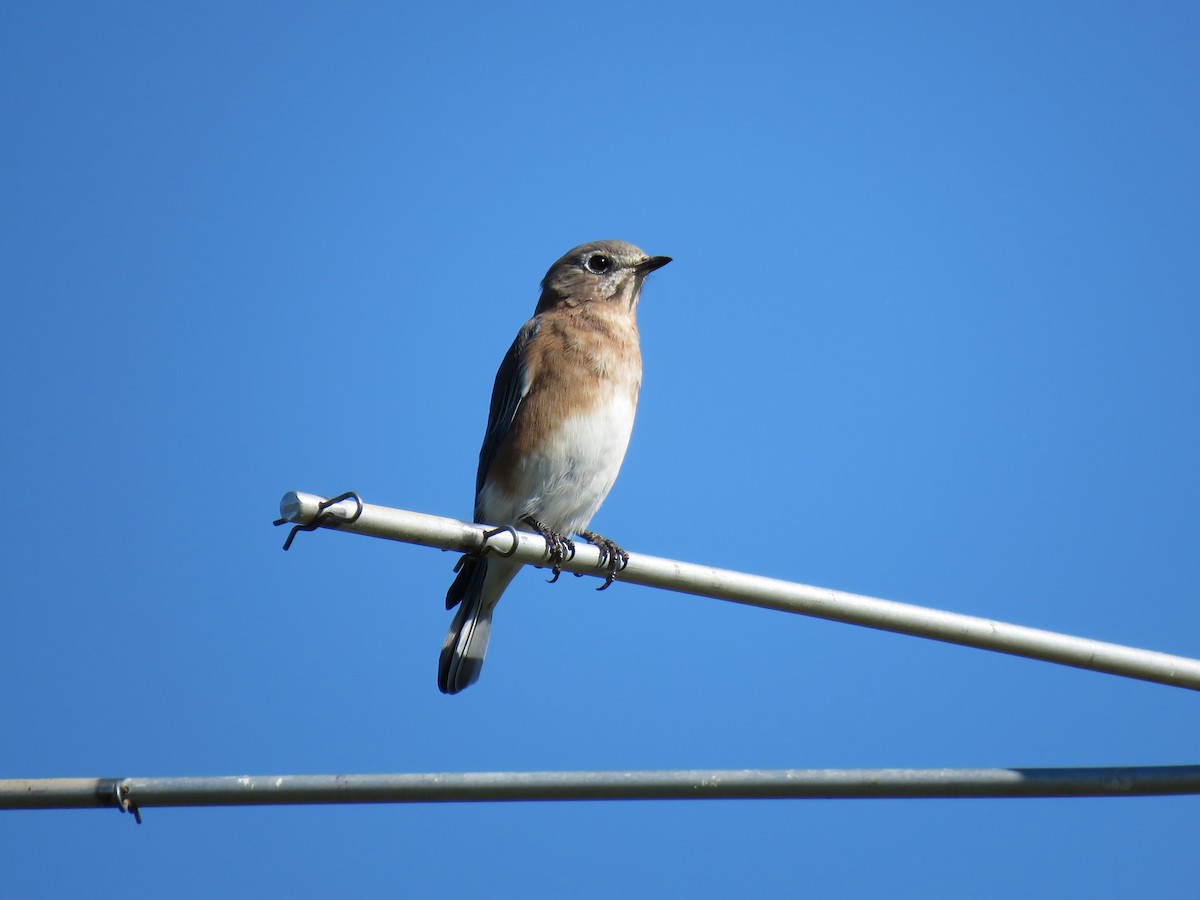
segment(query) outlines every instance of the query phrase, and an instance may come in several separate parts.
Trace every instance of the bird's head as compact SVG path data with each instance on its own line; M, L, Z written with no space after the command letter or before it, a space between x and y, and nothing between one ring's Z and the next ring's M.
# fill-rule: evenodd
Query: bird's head
M587 243L572 249L553 264L542 281L542 293L537 312L560 306L574 306L595 302L616 304L620 309L632 312L636 307L645 276L670 262L672 258L663 256L650 257L634 245L621 241L605 240Z

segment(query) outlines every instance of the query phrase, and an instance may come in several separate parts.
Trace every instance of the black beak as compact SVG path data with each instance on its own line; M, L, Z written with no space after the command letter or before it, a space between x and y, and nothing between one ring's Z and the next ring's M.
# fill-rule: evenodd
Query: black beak
M635 268L643 276L660 268L671 262L672 258L664 256L651 257L642 262L638 263Z

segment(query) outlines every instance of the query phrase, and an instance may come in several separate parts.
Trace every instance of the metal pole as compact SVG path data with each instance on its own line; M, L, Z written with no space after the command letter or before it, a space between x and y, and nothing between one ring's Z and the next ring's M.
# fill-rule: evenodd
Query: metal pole
M386 774L0 780L0 809L31 809L115 807L134 812L150 807L521 801L710 799L991 798L1101 797L1200 794L1200 765L1149 767L1004 769L726 770Z
M916 636L1200 691L1200 660L1066 635L987 619L640 554L631 554L628 565L617 578L621 581ZM319 514L324 497L291 491L281 499L281 522L328 528L443 549L477 553L485 548L537 566L546 561L546 542L539 535L507 529L498 530L447 518L362 503L354 497L338 502ZM563 565L564 571L601 576L598 548L578 541L576 556Z

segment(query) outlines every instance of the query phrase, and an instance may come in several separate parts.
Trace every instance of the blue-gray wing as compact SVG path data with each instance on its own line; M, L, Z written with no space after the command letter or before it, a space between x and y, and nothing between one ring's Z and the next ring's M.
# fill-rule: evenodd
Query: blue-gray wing
M501 364L496 377L491 400L488 422L480 454L476 486L476 521L482 521L482 514L478 507L479 499L487 474L512 423L528 387L528 374L524 363L526 346L540 328L540 322L535 318L528 321L521 329Z

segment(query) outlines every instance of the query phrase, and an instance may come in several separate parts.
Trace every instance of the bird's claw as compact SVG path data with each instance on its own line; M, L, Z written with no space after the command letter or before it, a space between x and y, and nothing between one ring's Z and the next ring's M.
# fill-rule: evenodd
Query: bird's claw
M547 543L547 553L552 572L552 576L547 583L553 583L557 581L561 573L563 563L575 557L575 545L570 539L558 532L554 531L532 517L527 517L524 521L540 533Z
M613 541L594 532L588 531L583 531L578 533L589 542L598 547L600 554L599 564L606 568L606 577L604 583L597 590L606 590L614 581L617 574L627 566L630 555Z

